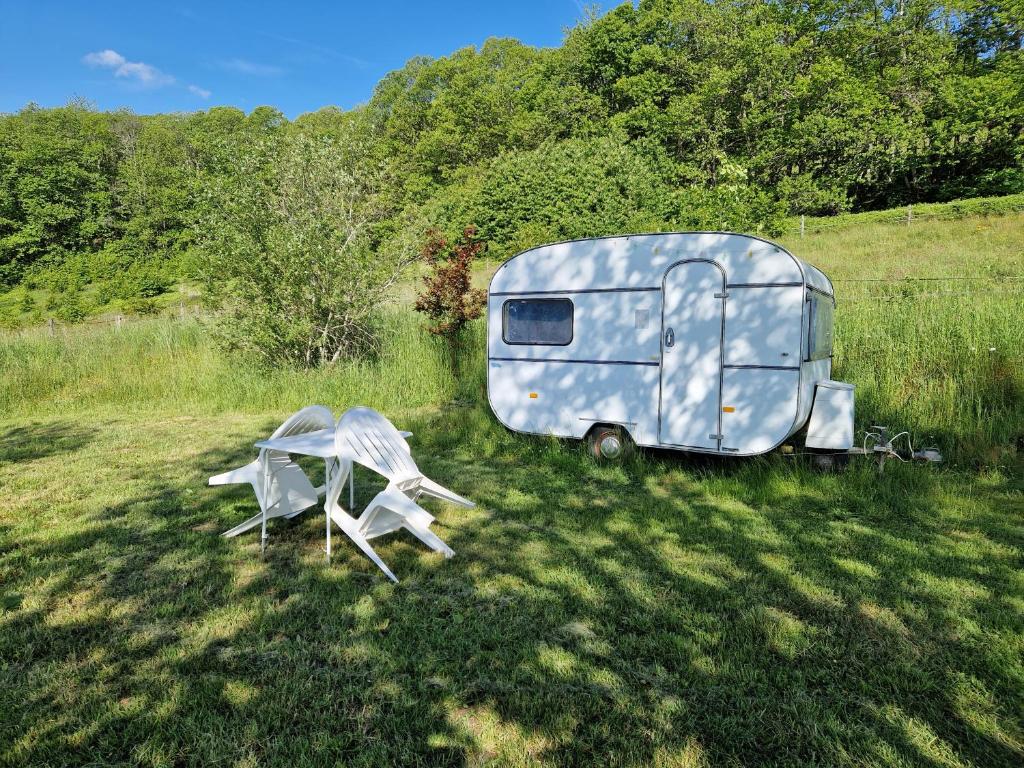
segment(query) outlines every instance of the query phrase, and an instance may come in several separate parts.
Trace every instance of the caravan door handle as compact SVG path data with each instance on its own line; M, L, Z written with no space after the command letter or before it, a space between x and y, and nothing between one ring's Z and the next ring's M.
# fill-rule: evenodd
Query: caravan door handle
M667 348L674 346L674 329L670 327L665 330L664 336L664 346Z

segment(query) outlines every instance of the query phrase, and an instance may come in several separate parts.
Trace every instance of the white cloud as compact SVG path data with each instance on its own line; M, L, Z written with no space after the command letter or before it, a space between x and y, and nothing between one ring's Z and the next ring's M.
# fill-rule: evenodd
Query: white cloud
M157 68L142 62L131 62L114 50L106 49L101 51L88 53L83 58L83 62L92 67L98 67L112 70L115 76L134 80L147 87L157 87L174 83L175 79L171 76L164 73Z
M111 68L119 67L126 63L125 58L113 50L108 49L101 51L88 54L82 59L91 66L99 66Z
M203 99L208 99L211 95L211 91L208 90L193 84L186 86L190 92L198 96Z
M243 59L237 58L221 62L220 66L225 69L249 75L260 76L273 76L282 74L284 70L280 67L253 62Z

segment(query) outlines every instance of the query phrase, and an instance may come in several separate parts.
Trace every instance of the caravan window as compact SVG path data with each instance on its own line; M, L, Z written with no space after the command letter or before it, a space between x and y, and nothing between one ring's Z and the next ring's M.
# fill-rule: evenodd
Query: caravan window
M550 345L565 346L572 342L573 334L573 302L568 299L518 299L506 301L503 306L503 342L512 345Z
M831 357L833 345L834 301L831 297L817 293L809 293L809 326L807 360L812 361Z

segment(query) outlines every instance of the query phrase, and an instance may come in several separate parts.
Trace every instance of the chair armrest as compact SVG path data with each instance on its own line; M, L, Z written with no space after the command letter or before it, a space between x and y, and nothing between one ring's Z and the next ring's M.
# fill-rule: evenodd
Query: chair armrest
M259 470L259 464L258 460L241 467L210 477L208 483L210 486L233 484L252 483L258 478Z

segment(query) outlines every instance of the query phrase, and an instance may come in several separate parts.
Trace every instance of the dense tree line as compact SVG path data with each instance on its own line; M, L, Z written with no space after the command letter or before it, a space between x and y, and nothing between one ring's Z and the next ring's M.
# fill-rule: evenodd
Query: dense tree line
M138 116L128 112L100 113L79 102L51 110L32 106L0 118L0 286L48 287L52 302L70 318L82 313L81 290L93 284L92 303L140 307L193 269L193 254L209 234L211 191L252 165L241 161L254 146L273 165L273 142L301 137L341 147L351 172L380 178L365 239L370 250L407 250L409 241L436 226L451 238L472 224L497 257L537 242L618 231L675 228L725 228L772 233L784 215L829 213L1024 191L1024 5L1018 0L892 0L731 0L642 0L637 7L627 3L568 31L561 48L537 49L503 38L438 59L416 58L381 80L368 104L349 112L329 108L289 121L269 106L245 113L226 107L192 114ZM23 311L34 301L25 290Z

